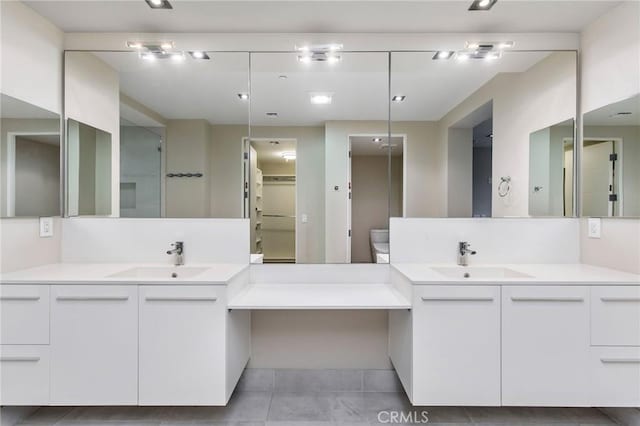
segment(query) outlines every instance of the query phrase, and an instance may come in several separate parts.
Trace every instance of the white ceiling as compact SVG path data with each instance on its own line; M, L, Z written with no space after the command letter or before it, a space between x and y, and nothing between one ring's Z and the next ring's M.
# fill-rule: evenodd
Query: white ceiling
M387 156L389 151L388 146L388 136L371 134L373 135L361 136L350 136L352 156ZM391 136L391 147L391 156L400 156L403 152L403 137L399 136ZM383 140L380 142L374 142L374 138L379 138Z
M59 115L50 111L46 110L23 101L4 94L0 94L0 114L1 118L22 119L59 119Z
M33 135L25 135L15 138L18 139L23 139L44 144L58 146L60 145L60 135L56 134L44 135L35 134Z
M143 0L104 0L98 1L76 0L68 1L42 0L24 2L67 32L214 32L237 33L368 33L469 32L577 32L608 9L614 7L620 1L576 0L572 1L554 0L501 0L488 12L471 12L467 10L472 0L352 1L343 0L325 1L267 1L215 1L170 0L174 10L151 10Z
M584 126L640 126L640 94L633 97L601 108L584 114ZM631 112L631 115L613 115L620 112Z
M258 139L252 138L251 145L256 151L258 161L270 163L284 163L288 162L280 155L284 152L296 152L296 139L286 138L278 138ZM294 160L289 160L289 162L296 161Z
M388 53L342 52L342 61L336 64L314 62L309 64L299 62L295 53L255 53L251 55L251 125L287 126L320 125L330 120L388 120L388 101L390 95L401 94L406 96L405 102L391 104L391 118L395 121L437 121L472 93L499 73L524 71L548 55L546 52L507 52L501 59L493 61L471 60L466 62L433 60L430 52L392 53L391 94L389 94ZM134 52L99 52L97 56L119 71L122 92L168 119L205 119L214 124L248 124L249 102L240 100L236 94L249 91L248 72L249 55L245 53L212 53L210 61L196 61L190 58L178 63L168 60L144 61ZM310 93L332 93L331 105L314 105L310 103ZM141 121L125 111L126 118L137 123ZM267 116L266 112L277 112L277 118Z

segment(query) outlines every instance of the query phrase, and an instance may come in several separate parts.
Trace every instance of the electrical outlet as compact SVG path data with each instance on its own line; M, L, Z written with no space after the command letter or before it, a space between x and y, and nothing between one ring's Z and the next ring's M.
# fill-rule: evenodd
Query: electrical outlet
M53 237L53 218L51 217L40 217L39 223L40 227L40 234L39 232L40 237Z
M588 218L588 237L591 238L598 238L598 240L601 236L601 219L599 218Z

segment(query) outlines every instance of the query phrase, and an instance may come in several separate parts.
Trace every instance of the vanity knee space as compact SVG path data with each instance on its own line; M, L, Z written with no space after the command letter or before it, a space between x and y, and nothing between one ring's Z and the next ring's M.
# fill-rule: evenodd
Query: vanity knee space
M412 341L404 346L412 352L411 369L396 368L414 404L437 405L574 406L640 406L640 286L588 286L584 285L502 286L447 286L415 285L411 317ZM391 342L397 342L397 327L392 326L399 318L391 317ZM391 350L394 365L403 361Z

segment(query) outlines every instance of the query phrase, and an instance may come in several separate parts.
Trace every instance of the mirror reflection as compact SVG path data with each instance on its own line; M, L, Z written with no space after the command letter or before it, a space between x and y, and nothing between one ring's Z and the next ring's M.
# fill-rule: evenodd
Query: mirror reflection
M444 52L393 52L391 59L391 95L398 98L391 106L391 133L406 135L402 175L403 217L500 217L555 216L573 216L573 207L561 205L553 210L532 208L529 195L530 169L539 167L530 157L530 135L539 130L574 118L576 113L576 52L520 52L493 48ZM567 187L573 187L573 173L567 169Z
M583 119L582 174L582 215L604 217L636 217L640 216L640 149L640 94L630 98L586 113Z
M574 144L574 120L567 121L530 133L529 160L529 212L531 216L572 216L573 206Z
M86 215L94 215L103 216L111 214L112 202L112 163L111 159L112 145L112 135L95 127L71 119L67 120L67 146L68 175L67 187L69 215L73 216Z
M0 217L23 217L56 216L60 214L60 118L57 114L4 94L0 94L1 163L1 168Z
M389 145L388 136L388 53L313 52L313 46L308 53L251 53L251 139L246 148L251 163L246 174L251 195L247 204L250 212L252 257L254 262L321 263L359 263L388 262L389 175L388 170Z
M112 216L151 218L157 217L180 218L216 217L221 218L244 218L243 140L248 136L249 101L248 96L248 53L186 52L173 49L164 53L141 47L140 52L67 52L65 64L65 106L68 117L111 133L113 137Z

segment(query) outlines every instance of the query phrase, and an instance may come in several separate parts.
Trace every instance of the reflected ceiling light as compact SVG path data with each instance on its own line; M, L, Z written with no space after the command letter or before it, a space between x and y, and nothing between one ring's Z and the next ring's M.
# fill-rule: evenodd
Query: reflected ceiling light
M170 57L173 61L178 62L185 60L185 56L184 53L180 52L174 52L169 54Z
M432 59L437 60L443 60L452 58L454 54L454 51L439 51L435 53Z
M174 48L174 41L133 41L127 41L125 45L129 48L138 49L145 49L151 51L157 51L166 50L164 51L170 50Z
M341 56L332 53L328 54L324 52L314 52L310 53L305 53L298 56L298 61L303 63L320 62L326 62L330 64L335 64L341 60Z
M373 137L373 141L374 143L378 143L382 142L382 138L378 137L374 138Z
M506 41L502 42L499 42L497 46L498 48L499 49L509 49L514 47L515 46L515 42L511 41Z
M474 0L470 6L468 10L473 11L487 11L491 9L497 2L497 0Z
M327 105L332 103L332 94L330 93L311 93L310 96L310 101L312 104L319 105Z
M189 55L194 59L205 60L209 60L210 58L208 54L206 52L202 51L188 51Z
M296 152L290 151L285 151L287 152L282 152L280 155L285 161L296 160Z
M168 0L145 0L148 5L153 9L172 9L172 7Z
M172 42L161 42L160 47L164 50L169 50L173 49L174 45L174 43Z
M485 51L494 50L499 50L510 49L515 46L515 41L467 41L465 45L466 49L473 50L487 50Z
M343 45L338 43L331 43L327 44L316 44L295 46L295 50L303 53L307 53L311 52L315 53L322 52L333 52L338 51L343 49Z
M299 55L298 57L298 61L302 63L311 63L312 59L310 55Z
M484 59L489 60L495 60L500 58L501 57L501 53L496 51L494 52L488 52L484 55Z
M143 48L143 44L142 42L134 41L127 41L126 46L129 48L137 49L141 49Z
M239 93L236 95L240 98L238 99L244 100L248 100L249 98L249 94L245 93Z
M391 100L394 102L399 103L404 101L406 97L405 95L394 95Z
M285 80L289 77L286 75L279 75L278 79L279 78L281 80Z

